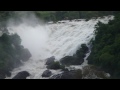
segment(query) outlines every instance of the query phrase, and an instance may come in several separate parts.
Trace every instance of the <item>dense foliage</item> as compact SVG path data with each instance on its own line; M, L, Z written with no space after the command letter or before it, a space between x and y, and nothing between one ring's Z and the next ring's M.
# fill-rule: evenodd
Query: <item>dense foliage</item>
M114 11L0 11L0 24L4 24L7 22L5 21L9 19L7 18L17 18L17 19L21 17L21 16L25 16L27 17L33 13L35 13L36 16L45 21L55 21L64 20L68 19L66 20L79 19L89 19L93 17L98 17L108 15L112 15L116 12Z
M6 25L6 21L10 18L14 16L14 11L0 11L0 28Z
M24 60L22 61L28 60L31 56L31 55L27 49L23 49L25 48L21 45L19 44L21 44L21 40L19 36L17 34L9 35L8 35L4 33L0 38L0 78L4 78L6 74L14 68L19 66L20 64L21 66L21 62L19 61Z
M104 24L100 22L96 25L96 36L95 41L91 42L93 43L93 47L91 51L92 51L89 57L88 56L89 64L92 64L98 66L102 69L106 71L107 72L109 72L112 76L112 78L120 78L120 14L118 13L117 13L114 20L110 21L108 24Z
M108 15L112 15L116 12L114 11L36 11L35 14L42 19L47 21L51 21L52 20L53 21L64 20L79 19L89 19L93 17L98 17Z

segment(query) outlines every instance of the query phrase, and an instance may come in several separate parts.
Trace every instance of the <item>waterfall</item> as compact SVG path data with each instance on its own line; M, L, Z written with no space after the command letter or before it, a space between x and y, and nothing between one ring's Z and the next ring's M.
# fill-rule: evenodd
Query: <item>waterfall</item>
M22 23L18 25L12 25L8 27L10 34L15 33L16 33L20 36L22 41L21 44L26 48L28 48L32 55L32 56L27 62L23 62L23 65L17 68L16 68L12 71L12 75L11 77L7 77L8 79L11 78L21 71L27 71L32 75L27 79L43 79L41 76L43 72L44 71L46 70L45 59L51 57L51 56L55 56L56 60L57 61L64 57L65 56L71 56L76 53L76 51L80 48L81 44L87 44L88 48L89 47L89 43L91 39L95 37L95 32L94 34L95 29L95 25L100 21L106 24L108 23L108 21L113 19L115 17L111 16L107 16L105 17L96 19L92 19L88 21L84 20L85 19L75 20L70 21L68 20L64 21L55 23L42 25L38 24L34 25L35 26L30 25L25 22ZM91 53L88 53L85 59L85 61L81 66L87 65L87 61L86 59L89 55ZM53 74L59 73L62 71L58 70L50 70L54 73ZM79 68L78 66L77 68Z

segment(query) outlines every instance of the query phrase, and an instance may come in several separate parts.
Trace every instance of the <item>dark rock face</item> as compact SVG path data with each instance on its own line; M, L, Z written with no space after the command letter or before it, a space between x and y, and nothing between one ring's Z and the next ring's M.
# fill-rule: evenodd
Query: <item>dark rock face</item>
M47 59L45 60L47 60L46 65L50 65L50 64L54 63L55 57L53 56Z
M54 75L49 79L82 79L82 71L80 70L72 70L70 71L66 71L60 74Z
M50 77L52 74L53 73L49 70L47 70L43 72L42 77Z
M20 72L15 76L11 79L25 79L29 76L31 75L26 71L21 71L23 72Z

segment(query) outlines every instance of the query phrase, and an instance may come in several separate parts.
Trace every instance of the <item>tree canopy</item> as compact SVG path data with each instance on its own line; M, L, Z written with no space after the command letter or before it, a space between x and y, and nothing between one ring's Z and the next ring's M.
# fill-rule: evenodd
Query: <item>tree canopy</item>
M96 27L96 36L95 41L92 42L93 46L93 47L91 51L92 51L89 57L88 56L89 64L93 64L100 67L101 68L107 72L109 72L112 76L112 78L120 78L120 15L118 11L115 15L115 19L111 21L107 24L102 24L104 23L99 22Z

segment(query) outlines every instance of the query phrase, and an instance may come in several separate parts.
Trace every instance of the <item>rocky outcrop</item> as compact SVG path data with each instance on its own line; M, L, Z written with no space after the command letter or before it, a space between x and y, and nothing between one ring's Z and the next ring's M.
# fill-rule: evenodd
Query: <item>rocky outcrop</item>
M72 70L70 71L66 71L60 74L54 75L49 79L82 79L82 71L80 70Z
M11 79L25 79L29 76L30 76L29 72L25 71L21 71L23 72L20 72L15 76Z
M52 74L53 73L49 70L47 70L43 72L42 77L50 77Z

